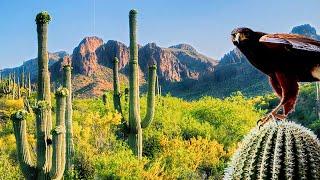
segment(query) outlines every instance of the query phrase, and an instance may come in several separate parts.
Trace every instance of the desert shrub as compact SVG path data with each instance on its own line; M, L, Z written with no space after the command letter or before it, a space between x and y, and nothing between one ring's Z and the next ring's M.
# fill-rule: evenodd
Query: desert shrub
M134 156L128 146L125 138L118 138L119 126L122 116L114 111L111 98L108 106L104 105L101 99L75 99L73 105L73 130L75 150L75 165L73 175L74 179L173 179L183 179L220 178L228 160L233 153L238 141L253 127L263 112L255 109L256 100L244 98L240 93L224 99L205 97L199 100L187 101L175 97L167 96L156 99L156 109L154 119L150 127L143 130L143 150L144 158L140 161ZM0 157L6 159L4 166L21 175L16 162L15 151L15 143L13 137L11 120L0 125L0 141L6 149L0 151L5 155ZM35 148L34 133L34 117L28 117L28 138L32 148ZM141 116L144 117L146 109L146 96L141 97ZM124 106L123 111L127 115L129 110ZM12 102L6 103L6 107ZM16 107L21 105L10 105Z

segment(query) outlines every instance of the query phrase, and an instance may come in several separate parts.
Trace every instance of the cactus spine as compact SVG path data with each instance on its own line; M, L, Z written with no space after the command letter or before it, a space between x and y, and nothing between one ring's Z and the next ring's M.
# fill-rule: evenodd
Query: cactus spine
M72 131L73 133L72 122L72 92L71 73L71 65L66 65L63 67L64 77L63 81L63 85L68 91L67 101L66 108L65 116L66 132L66 170L67 176L69 175L72 170L73 166L73 160L72 162L74 151L73 140L73 136Z
M128 142L134 153L140 160L142 157L142 128L147 128L152 121L154 114L154 104L155 88L156 66L149 67L148 88L147 113L146 117L144 118L142 124L141 121L140 114L139 91L139 82L138 77L139 79L138 62L138 52L136 32L136 20L137 10L131 10L129 14L130 41L130 49L129 72L129 127Z
M255 128L244 140L241 147L235 154L229 167L226 171L224 179L304 179L320 179L320 143L316 136L309 130L292 122L282 122L278 123L274 122L270 122L261 128Z
M119 61L117 57L116 56L114 60L113 73L113 85L114 91L113 95L114 107L117 112L121 114L122 114L121 101L121 95L120 91L119 76L118 72L119 70Z

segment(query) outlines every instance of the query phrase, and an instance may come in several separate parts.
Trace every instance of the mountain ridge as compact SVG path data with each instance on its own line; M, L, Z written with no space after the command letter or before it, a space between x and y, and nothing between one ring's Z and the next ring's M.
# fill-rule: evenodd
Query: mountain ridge
M253 67L239 50L235 49L227 53L218 61L199 53L195 48L188 44L183 43L167 47L159 47L155 42L148 43L143 46L139 45L139 54L140 82L144 85L147 74L148 65L152 64L156 65L160 83L165 91L170 93L175 96L184 97L189 99L200 97L206 95L221 97L225 97L236 91L240 90L245 94L250 96L262 94L271 91L266 76ZM98 96L107 90L112 90L112 69L114 56L120 60L119 66L121 79L123 83L127 82L129 55L129 47L120 41L113 40L109 40L105 42L99 37L94 36L83 38L70 55L63 51L53 53L49 53L49 64L53 82L58 87L61 83L62 66L67 62L72 62L74 87L76 95L82 97ZM291 33L296 33L320 40L320 36L316 32L315 28L308 24L293 27ZM24 69L31 71L32 79L36 80L37 58L24 62ZM18 73L22 72L22 66L5 69L1 72L5 75L15 70Z

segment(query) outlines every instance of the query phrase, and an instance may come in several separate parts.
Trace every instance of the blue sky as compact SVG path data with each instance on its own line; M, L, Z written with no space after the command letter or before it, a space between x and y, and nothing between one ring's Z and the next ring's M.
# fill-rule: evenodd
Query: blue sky
M57 0L53 1L45 0L0 0L0 29L1 33L0 40L0 68L10 67L20 65L23 61L37 56L37 46L35 17L38 12L45 10L49 12L53 19L49 26L49 37L48 44L50 52L64 50L70 53L85 36L91 36L95 35L102 38L105 42L110 39L121 41L128 45L128 11L133 8L138 9L138 42L143 45L149 42L156 42L159 46L166 47L180 43L187 43L193 45L199 52L219 60L223 54L234 48L229 37L233 28L240 26L246 26L256 30L268 32L289 32L293 26L308 23L320 30L320 0L314 0L270 0L266 1L250 0L148 0Z

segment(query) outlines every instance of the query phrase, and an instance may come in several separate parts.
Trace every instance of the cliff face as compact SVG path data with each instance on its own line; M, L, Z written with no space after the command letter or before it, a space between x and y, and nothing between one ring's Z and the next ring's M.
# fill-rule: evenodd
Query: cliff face
M121 69L125 67L128 64L129 60L129 48L124 44L120 42L112 40L110 40L105 44L104 44L97 49L96 53L98 58L99 64L103 65L107 67L112 68L114 59L116 56L119 60L119 69Z
M74 50L72 55L72 59L74 71L74 73L78 73L88 75L90 75L100 69L100 65L98 63L98 59L96 53L97 48L101 46L103 44L103 40L97 37L85 37L80 43Z
M166 48L162 48L158 46L154 43L150 43L139 49L139 65L143 72L146 72L148 65L152 64L156 64L158 69L158 74L160 81L165 82L179 82L184 81L190 79L198 79L205 74L213 72L214 68L217 63L217 61L202 55L189 45L190 49L182 49L179 45Z
M139 51L139 63L142 75L147 72L148 65L156 64L158 68L158 74L161 81L178 82L188 79L197 79L206 73L214 71L214 67L217 63L216 61L197 52L194 48L189 45L179 45L166 48L161 48L154 43L150 43L144 46L140 46ZM109 40L105 45L101 39L94 37L86 37L74 50L72 56L72 60L75 73L89 75L101 69L101 66L112 68L113 61L116 56L120 62L120 70L126 74L129 60L129 47L122 43L117 41Z

